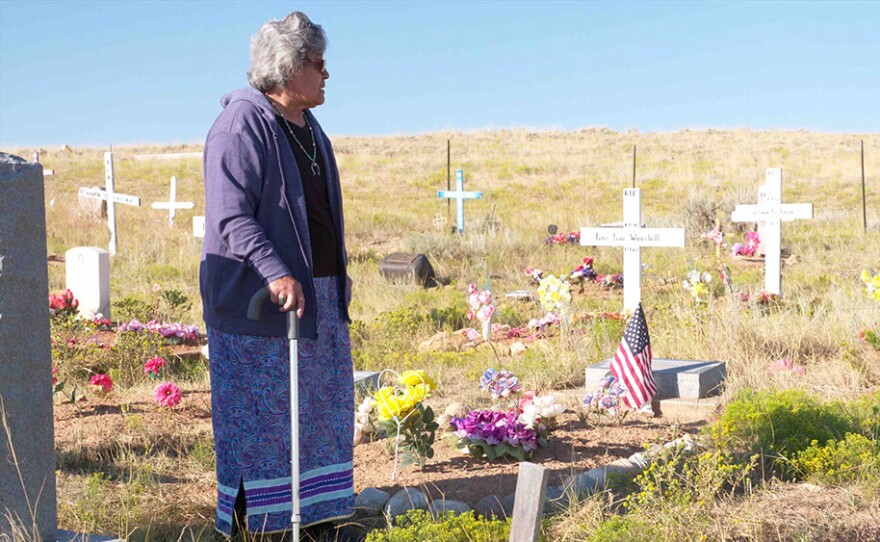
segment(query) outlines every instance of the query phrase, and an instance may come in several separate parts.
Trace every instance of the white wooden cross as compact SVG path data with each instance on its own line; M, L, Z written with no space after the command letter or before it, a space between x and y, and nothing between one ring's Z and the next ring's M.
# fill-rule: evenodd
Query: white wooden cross
M106 186L105 190L80 187L79 191L79 195L83 197L94 198L107 201L107 206L108 228L110 231L109 251L111 255L115 255L117 251L117 241L115 211L115 203L119 203L140 207L140 198L135 196L115 193L114 188L113 159L112 152L104 152L105 178Z
M766 180L764 188L764 202L756 205L737 205L731 216L732 222L764 222L763 232L758 235L765 248L765 292L782 296L781 261L781 222L788 222L800 219L813 219L813 204L782 204L782 170L778 168L771 168L766 170Z
M457 222L456 229L460 234L464 229L464 199L482 199L482 192L465 192L463 188L463 174L462 170L456 170L456 191L442 191L438 192L438 198L456 199L456 218Z
M176 209L191 209L194 207L194 203L190 202L179 202L176 200L177 180L175 176L172 176L170 183L170 197L168 202L155 202L150 206L154 209L168 209L169 213L169 226L173 226Z
M641 247L685 247L685 230L678 228L641 228L640 188L623 189L623 204L624 210L622 227L598 228L581 228L580 245L585 246L620 246L624 249L623 270L624 298L624 310L634 312L640 303L641 293Z

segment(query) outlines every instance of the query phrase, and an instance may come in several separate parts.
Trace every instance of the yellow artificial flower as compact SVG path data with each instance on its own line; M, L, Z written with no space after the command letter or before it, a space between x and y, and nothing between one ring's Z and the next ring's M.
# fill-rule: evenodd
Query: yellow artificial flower
M412 387L412 386L416 386L423 384L427 385L429 391L436 389L436 382L423 371L421 370L409 370L404 372L398 377L398 382L404 385Z

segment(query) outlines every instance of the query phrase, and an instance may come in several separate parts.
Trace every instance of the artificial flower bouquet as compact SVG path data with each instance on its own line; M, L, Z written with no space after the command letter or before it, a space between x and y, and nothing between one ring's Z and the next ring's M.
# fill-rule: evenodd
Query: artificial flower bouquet
M588 415L595 416L597 424L601 422L601 418L606 415L617 420L621 424L630 410L622 410L623 402L623 397L628 394L627 389L621 385L615 376L608 374L600 380L598 388L594 391L587 394L583 400L583 404Z
M166 323L155 321L150 321L144 324L135 319L127 323L121 323L117 329L117 333L141 333L150 332L158 334L166 341L171 344L195 344L198 340L198 330L195 326L176 323Z
M707 303L710 296L710 291L707 285L711 282L712 278L710 273L706 272L701 273L695 269L689 272L686 279L682 283L682 287L690 293L696 303Z
M67 318L75 317L78 312L78 307L79 303L71 290L65 289L60 295L50 294L48 298L50 314L52 317Z
M450 422L458 439L457 444L458 449L466 449L473 457L492 461L499 458L508 457L521 461L528 459L537 448L546 446L548 437L554 425L554 418L563 412L563 407L557 403L554 396L538 396L533 392L528 392L522 400L513 402L513 406L506 409L487 409L471 410L463 417L455 417ZM483 375L480 382L480 388L494 399L508 398L523 389L516 376L509 371L490 368Z
M366 413L375 415L375 426L387 436L389 453L394 453L398 449L402 450L403 464L416 464L422 467L434 455L433 446L438 427L433 410L423 402L436 387L435 381L421 370L410 370L398 375L396 386L384 385L373 394L371 403L374 411ZM368 415L365 420L361 417L361 428L373 425Z
M736 256L755 257L760 244L759 233L752 231L746 234L746 244L736 243L732 246L732 254Z

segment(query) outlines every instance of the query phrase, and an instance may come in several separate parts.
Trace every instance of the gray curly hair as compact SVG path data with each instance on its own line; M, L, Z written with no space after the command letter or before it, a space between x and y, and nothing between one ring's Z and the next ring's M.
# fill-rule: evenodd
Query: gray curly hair
M251 39L250 46L251 67L247 74L249 85L262 92L269 92L277 90L286 85L288 77L302 70L310 53L323 55L327 45L327 38L321 26L313 23L304 13L296 11L291 13L281 20L271 20L265 23Z

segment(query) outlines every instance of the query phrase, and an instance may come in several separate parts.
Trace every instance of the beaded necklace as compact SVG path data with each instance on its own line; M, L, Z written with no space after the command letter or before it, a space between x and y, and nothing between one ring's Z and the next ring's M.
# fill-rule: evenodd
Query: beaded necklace
M303 111L303 117L309 130L311 138L312 150L311 156L306 150L300 141L299 141L286 118L277 108L274 103L272 105L276 112L282 119L290 134L298 145L307 158L311 161L311 170L314 176L320 176L320 167L317 161L317 149L313 131L307 116Z

